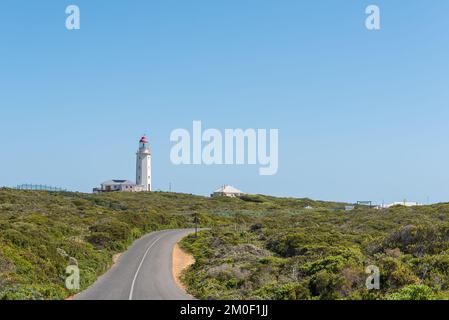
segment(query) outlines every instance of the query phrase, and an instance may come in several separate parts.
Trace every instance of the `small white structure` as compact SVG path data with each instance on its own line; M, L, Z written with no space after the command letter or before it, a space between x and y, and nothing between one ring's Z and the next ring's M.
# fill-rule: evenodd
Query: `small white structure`
M411 202L404 201L400 202L394 202L385 206L387 208L389 208L395 206L403 206L408 207L421 206L421 204L417 202Z
M105 182L101 184L100 188L94 188L93 191L95 193L112 192L139 192L152 191L152 177L151 172L152 168L151 163L151 152L148 141L147 137L143 136L139 142L139 148L136 154L137 161L136 162L136 183L128 180L110 180Z
M211 197L239 197L244 195L247 194L243 192L232 186L228 185L223 185L223 186L216 190L215 190L213 194L211 194Z

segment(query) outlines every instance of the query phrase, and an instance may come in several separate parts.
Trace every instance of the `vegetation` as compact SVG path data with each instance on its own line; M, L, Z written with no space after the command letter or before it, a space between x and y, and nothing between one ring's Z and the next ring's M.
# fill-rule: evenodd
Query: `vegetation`
M192 294L201 299L375 299L402 300L428 300L449 299L449 204L407 208L400 206L382 210L359 207L350 212L321 209L268 213L261 216L235 215L232 225L221 225L199 234L198 238L190 236L182 242L183 247L195 256L196 262L184 275L184 280ZM368 290L365 285L369 274L365 273L366 268L373 265L380 269L380 290Z
M62 192L27 191L0 189L0 299L65 299L72 293L65 288L66 266L77 263L81 271L81 290L86 288L111 266L113 255L124 250L136 239L149 232L162 229L193 227L193 214L199 217L201 225L214 228L232 223L234 213L245 214L249 216L294 208L299 209L311 204L326 207L334 204L304 200L265 198L263 203L237 199L217 198L213 199L197 196L168 193L119 193L96 195Z
M279 198L263 196L246 196L239 199L202 197L190 195L169 193L116 193L96 195L73 193L0 189L0 299L64 299L74 293L65 288L66 266L77 263L81 271L81 291L90 285L111 266L113 255L126 249L134 240L151 231L163 229L193 227L195 217L199 217L200 225L210 229L185 238L181 245L195 256L197 262L184 273L184 280L190 292L200 299L369 299L410 300L449 299L449 204L408 208L398 207L382 210L359 206L352 211L344 211L344 204L303 199ZM368 290L365 285L368 274L364 271L371 264L380 269L380 290Z

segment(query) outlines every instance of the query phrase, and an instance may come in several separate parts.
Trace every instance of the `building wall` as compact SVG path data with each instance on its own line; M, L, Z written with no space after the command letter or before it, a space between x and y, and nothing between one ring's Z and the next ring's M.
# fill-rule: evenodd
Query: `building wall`
M121 184L116 184L114 185L101 185L101 188L96 188L92 191L95 193L110 192L142 192L147 190L143 186L139 185Z
M239 197L244 195L244 193L232 193L220 192L216 192L212 194L212 197Z

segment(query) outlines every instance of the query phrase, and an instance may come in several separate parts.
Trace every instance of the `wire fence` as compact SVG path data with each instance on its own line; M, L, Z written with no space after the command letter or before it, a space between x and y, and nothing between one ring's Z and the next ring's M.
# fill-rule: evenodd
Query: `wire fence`
M20 184L22 185L18 185L14 188L12 189L22 190L26 190L45 191L60 192L64 192L68 190L63 188L51 186L39 184Z

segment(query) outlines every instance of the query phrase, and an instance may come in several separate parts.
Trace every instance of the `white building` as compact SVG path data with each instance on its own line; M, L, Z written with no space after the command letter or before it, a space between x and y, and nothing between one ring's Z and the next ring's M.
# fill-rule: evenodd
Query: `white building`
M136 162L136 183L128 180L118 180L118 179L106 181L101 184L100 188L94 188L93 191L95 193L110 192L137 192L152 191L151 158L151 153L147 137L143 136L139 142L139 148L136 154L137 161Z
M214 192L211 196L212 197L238 197L247 194L239 190L232 186L228 185L223 185L223 186L216 190Z
M108 180L110 181L103 182L100 187L101 188L95 188L93 193L110 192L140 192L145 191L143 187L143 186L136 185L134 182L127 180Z
M417 202L411 202L404 201L400 202L394 202L387 205L384 207L389 208L395 206L403 206L407 207L420 206L421 204Z

